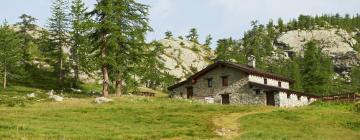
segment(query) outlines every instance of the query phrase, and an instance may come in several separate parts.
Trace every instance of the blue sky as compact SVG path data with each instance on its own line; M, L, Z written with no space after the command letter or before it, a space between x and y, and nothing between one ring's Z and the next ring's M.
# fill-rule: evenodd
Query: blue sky
M238 38L242 37L244 32L250 28L250 22L253 20L258 20L262 23L265 23L272 19L276 20L280 17L286 20L297 17L300 14L306 14L313 15L326 13L331 14L339 13L343 14L347 13L353 15L360 12L360 0L136 0L151 6L150 13L150 25L154 28L154 32L148 34L148 40L158 39L162 38L165 31L172 31L175 36L184 35L188 32L191 27L197 28L202 42L207 34L211 34L215 40L229 37ZM18 17L23 13L30 14L38 19L38 24L44 26L50 14L49 8L51 4L51 0L2 0L0 6L0 20L6 19L9 23L14 23L18 21ZM88 7L92 8L96 0L84 0Z

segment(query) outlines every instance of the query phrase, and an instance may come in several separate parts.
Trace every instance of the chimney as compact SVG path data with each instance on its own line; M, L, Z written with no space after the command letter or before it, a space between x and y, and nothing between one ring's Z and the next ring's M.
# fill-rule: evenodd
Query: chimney
M254 68L256 67L256 59L254 55L250 55L248 58L248 66Z

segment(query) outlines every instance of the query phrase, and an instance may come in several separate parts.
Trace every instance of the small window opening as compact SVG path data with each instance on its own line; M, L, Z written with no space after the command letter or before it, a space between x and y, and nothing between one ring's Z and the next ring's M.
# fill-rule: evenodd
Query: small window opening
M256 94L256 95L260 95L261 93L261 92L259 89L255 90Z
M282 83L280 82L278 82L278 87L282 87Z
M228 86L228 76L222 76L222 85L224 86Z
M267 84L267 79L265 77L264 82L264 84Z
M292 94L287 94L287 98L290 99L291 95Z
M213 87L213 80L214 79L210 78L206 80L208 81L208 87Z
M301 96L297 96L299 101L300 99L301 101Z

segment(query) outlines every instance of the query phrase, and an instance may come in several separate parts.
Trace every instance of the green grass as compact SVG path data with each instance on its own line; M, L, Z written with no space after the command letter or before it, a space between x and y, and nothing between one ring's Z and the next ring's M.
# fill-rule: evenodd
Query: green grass
M76 99L68 100L62 103L45 102L22 107L0 107L0 137L3 139L18 139L22 138L31 139L122 139L144 139L177 138L186 138L184 139L197 138L206 139L216 137L211 119L215 116L225 113L236 112L244 112L257 109L259 107L243 107L233 106L205 105L197 103L191 103L187 101L173 100L162 98L123 97L115 99L114 103L101 105L93 104L91 99Z
M66 139L75 140L82 139L86 140L91 139L160 139L164 138L195 139L221 139L214 131L216 128L213 123L212 119L228 113L255 112L259 112L270 108L262 106L234 106L208 105L195 102L178 100L165 98L165 94L159 92L160 97L150 98L131 96L117 97L113 103L99 105L92 103L94 98L88 98L95 96L84 93L64 93L63 96L72 98L66 98L64 102L58 103L47 100L41 101L35 101L39 99L47 99L46 94L47 90L38 88L30 88L22 86L9 86L6 90L0 89L0 139ZM340 139L356 139L360 138L360 119L359 104L356 109L354 105L344 104L333 104L319 103L314 105L302 108L288 109L276 109L272 112L245 116L241 118L236 122L239 126L242 135L235 139ZM99 85L83 85L82 89L86 92L99 90ZM41 97L31 100L24 98L25 95L34 92ZM148 89L140 89L147 91Z
M305 140L310 139L321 139L344 140L358 140L360 137L360 113L353 111L353 105L347 104L332 104L320 103L310 106L297 109L284 109L264 114L258 114L246 116L240 119L242 130L245 130L241 138L244 139L303 139Z

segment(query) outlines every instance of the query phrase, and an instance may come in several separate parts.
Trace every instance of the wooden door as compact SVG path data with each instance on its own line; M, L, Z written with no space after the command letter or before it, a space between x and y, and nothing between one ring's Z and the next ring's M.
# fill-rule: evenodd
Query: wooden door
M275 106L275 101L274 92L266 92L266 104L270 106Z
M187 87L187 99L191 99L193 96L193 87Z
M223 94L221 95L222 99L222 104L230 104L230 98L229 94Z

